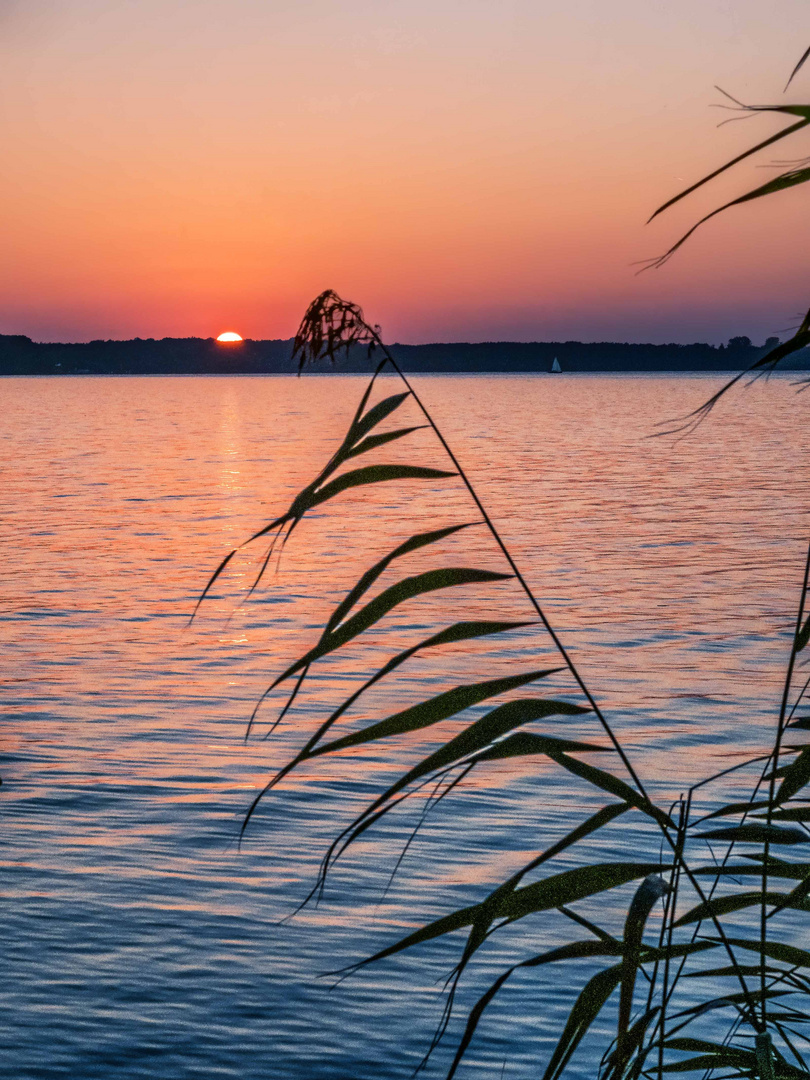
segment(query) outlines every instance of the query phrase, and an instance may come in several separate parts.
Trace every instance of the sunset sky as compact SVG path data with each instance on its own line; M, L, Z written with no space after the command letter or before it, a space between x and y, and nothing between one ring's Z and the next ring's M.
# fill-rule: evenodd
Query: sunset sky
M772 103L810 98L810 65L783 96L786 77L810 40L810 11L804 0L508 0L0 0L0 130L4 164L0 180L0 333L24 333L37 340L216 335L228 329L253 338L289 337L309 299L327 286L360 303L390 341L537 340L719 341L743 332L758 341L791 325L810 302L810 189L803 187L732 211L707 225L666 267L636 277L634 261L662 253L700 214L774 174L752 165L647 226L643 223L656 206L688 183L787 122L763 115L719 128L717 84L747 102ZM759 163L810 155L810 138L800 138Z

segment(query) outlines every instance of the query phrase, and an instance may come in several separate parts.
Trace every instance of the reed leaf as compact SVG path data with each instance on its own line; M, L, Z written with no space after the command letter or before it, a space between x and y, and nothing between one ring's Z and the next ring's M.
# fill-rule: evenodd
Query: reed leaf
M715 878L745 876L762 876L765 872L768 876L792 879L804 879L810 869L806 864L798 863L788 863L769 858L766 871L763 866L740 864L716 864L699 867L691 867L692 874L697 877L706 876Z
M810 952L799 947L778 941L770 940L764 941L734 937L728 939L732 946L757 953L764 952L769 958L796 968L810 968Z
M630 1036L632 1007L637 971L639 967L644 929L648 918L656 902L666 894L669 888L658 873L650 873L637 889L629 908L624 927L624 954L622 968L616 1045L615 1068L616 1075L621 1075L632 1054L637 1047L637 1039Z
M617 955L617 948L603 942L575 942L555 949L513 966L500 975L471 1010L466 1027L446 1080L452 1080L470 1043L484 1011L514 972L523 968L534 967L550 963L583 959L590 959L602 956ZM578 1019L583 1020L587 1014L587 1005L596 1006L601 991L606 990L602 1006L619 981L619 967L615 966L600 973L588 982L574 1007L571 1016L576 1012ZM562 1037L575 1049L591 1020L577 1038L571 1033L567 1025ZM600 977L612 973L611 977L600 981ZM606 985L611 982L611 978L615 979L608 990ZM592 1019L602 1010L600 1005Z
M786 91L792 81L804 64L810 55L810 47L808 47L802 55L800 59L794 68L786 84L785 89Z
M345 452L350 447L355 448L359 440L368 435L370 431L395 411L411 396L409 392L405 391L383 399L355 420L350 427L342 448ZM340 451L337 456L341 456Z
M555 715L576 715L590 710L566 702L540 699L520 699L500 705L473 723L403 775L371 804L355 821L355 825L376 811L406 787L429 774L456 764L464 764L513 755L513 745L505 752L497 753L510 739L498 743L488 751L477 752L519 725ZM548 736L523 733L522 738L533 740L522 753L542 753L548 755L565 751L605 752L611 748ZM515 749L514 754L520 753L521 749Z
M416 431L425 429L426 425L416 425L410 427L399 429L384 433L368 437L346 454L346 459L349 460L353 458L382 446L398 440Z
M368 689L422 650L479 638L525 627L534 624L522 622L466 621L452 625L396 655L388 661L345 700L321 725L295 758L284 767L273 782L274 783L303 760L333 725L359 698ZM286 711L299 688L300 682L293 691L281 715ZM308 671L308 665L302 669L302 675Z
M504 882L495 888L479 906L478 914L474 918L464 952L455 970L455 978L458 979L475 952L486 939L493 921L497 920L504 898L513 893L527 873L537 868L610 823L631 808L624 804L612 804L602 808L571 831L545 851L536 856ZM563 905L557 909L587 928L601 940L615 943L616 939L580 915L569 911Z
M615 795L653 819L664 828L676 828L670 816L618 778L609 773L563 754L550 755L557 763L594 786Z
M477 764L485 761L502 760L510 758L534 755L543 755L551 757L562 752L591 752L612 753L614 748L528 732L520 732L508 736L491 747L476 754L469 760Z
M755 892L738 893L715 898L701 903L676 920L675 926L681 926L728 914L754 906L768 905L782 907L796 907L802 910L810 910L810 905L800 900L795 903L788 904L789 894L781 893L764 893L760 890Z
M732 827L712 830L708 832L697 834L694 839L731 841L742 843L792 845L810 843L810 836L801 830L779 826L752 824L742 824Z
M772 812L771 819L778 821L810 822L810 806L801 806L778 809ZM758 817L763 817L766 815L755 815Z
M331 631L346 617L348 613L394 560L442 540L477 523L475 521L415 534L398 545L370 568L348 592L346 596L337 606L327 622L326 630Z
M744 976L759 976L761 972L760 965L739 965L735 967L729 965L686 972L681 977L686 978L709 978L714 979L724 977L733 977L740 973ZM782 969L771 967L766 967L766 973L781 975Z
M810 617L808 617L803 626L798 630L794 647L794 650L797 654L805 649L810 641Z
M771 916L776 914L784 908L801 908L806 911L809 907L804 902L810 895L810 876L804 876L800 882L770 914Z
M790 765L785 773L774 801L774 805L780 805L796 795L810 780L810 747L802 750L797 759ZM802 820L798 818L794 820Z
M733 207L802 184L810 180L810 168L803 167L785 172L773 179L751 190L743 195L729 201L700 218L686 233L661 256L650 261L650 266L660 266L665 262L690 238L699 227L721 213ZM806 120L799 124L793 125L782 133L782 137L807 125L810 121Z
M558 908L623 885L668 867L650 863L606 863L580 867L558 873L531 885L516 889L498 897L494 903L486 901L466 907L429 923L356 965L352 966L351 970L382 959L471 925L487 906L486 915L492 915L491 922L501 918L513 922L535 913Z
M540 911L558 908L628 883L671 868L668 864L613 862L606 862L577 867L556 874L516 890L502 902L500 914L512 921Z
M435 569L403 579L383 591L352 616L333 628L325 630L317 644L280 674L271 685L271 690L305 667L347 644L374 625L401 604L411 599L444 589L473 584L489 583L508 579L511 575L465 567Z
M736 165L764 149L806 127L810 122L810 107L784 105L786 106L754 107L743 106L744 111L757 112L774 112L789 115L800 116L799 120L736 156L665 202L655 210L648 220L650 222L678 202Z
M556 673L560 669L544 669L479 682L453 688L367 727L319 747L310 754L310 758L364 744L375 740L404 734L430 726L452 717L463 710L490 698L513 690Z
M665 1046L669 1049L700 1053L700 1057L667 1064L663 1070L667 1072L690 1071L716 1069L724 1065L740 1070L732 1075L758 1075L757 1059L754 1052L735 1046L687 1037L675 1037L666 1041ZM776 1076L779 1080L807 1080L808 1073L791 1065L774 1049Z
M291 505L290 516L297 521L309 510L326 502L345 491L364 486L401 480L422 480L441 479L456 475L455 471L400 464L366 466L344 473L315 491L297 496ZM263 535L257 532L256 536Z
M667 1072L692 1071L699 1069L716 1069L722 1065L755 1068L755 1058L753 1052L741 1048L685 1036L668 1039L664 1044L667 1049L689 1052L697 1052L701 1056L667 1064L663 1070Z
M748 814L753 810L768 806L768 800L753 801L749 800L744 802L737 802L726 805L701 817L697 824L719 817L728 816L735 816L739 814Z
M622 1055L619 1055L618 1044L614 1042L612 1050L603 1059L602 1067L608 1070L603 1075L603 1080L619 1080L626 1072L628 1063L637 1052L641 1050L644 1039L650 1024L659 1014L662 1006L658 1005L648 1009L641 1014L628 1030L624 1044ZM646 1054L640 1054L635 1066L634 1072L639 1072ZM651 1045L646 1050L647 1055L655 1046Z
M577 1047L594 1022L621 980L623 965L615 965L598 973L589 980L579 995L570 1013L560 1038L553 1052L543 1076L543 1080L556 1080L561 1076Z
M674 1021L680 1020L685 1022L672 1029L673 1033L677 1030L683 1030L695 1020L709 1012L724 1008L735 1008L753 1003L760 1003L764 1000L768 1001L789 996L795 993L795 989L786 990L771 990L742 993L731 993L711 998L681 1010L669 1018ZM754 969L757 975L761 974L761 970L758 966Z
M198 599L191 617L193 619L202 603L231 560L241 548L258 539L288 527L285 543L295 527L309 510L328 501L347 490L374 484L399 480L417 480L442 479L457 474L453 471L395 464L368 466L347 472L322 487L318 486L327 472L334 471L328 465L319 478L296 496L287 512L274 519L225 556L210 577ZM250 590L251 594L266 570L272 550L272 546L263 563L259 575Z
M550 757L564 749L572 750L605 751L604 747L548 736L522 734L525 741L516 746L512 744L505 752L488 754L487 750L464 759L470 747L478 743L486 744L492 740L492 731L497 731L508 723L515 724L556 714L569 714L588 711L566 702L532 700L507 703L476 722L397 781L362 812L333 841L323 862L319 879L321 887L330 863L340 856L354 841L405 797L392 801L397 794L410 784L433 772L457 765L464 770L459 779L480 761L531 753L540 753ZM497 751L504 743L497 743L492 751ZM455 786L456 781L450 784L445 794ZM306 756L313 757L319 753L314 752ZM413 839L413 832L407 843Z

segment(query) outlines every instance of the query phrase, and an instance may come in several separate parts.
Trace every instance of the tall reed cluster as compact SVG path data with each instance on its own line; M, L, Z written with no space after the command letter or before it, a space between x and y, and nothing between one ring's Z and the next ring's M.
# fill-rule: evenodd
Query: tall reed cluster
M557 965L570 985L587 972L571 1009L537 1075L550 1080L563 1076L577 1049L607 1008L614 1010L613 1034L589 1072L605 1080L661 1080L670 1073L767 1080L810 1078L804 1048L810 1013L810 951L799 946L802 913L810 910L810 787L810 713L803 712L810 680L801 673L810 640L807 598L810 550L798 592L795 624L771 748L696 784L671 806L657 805L528 584L473 486L426 407L361 309L328 290L312 301L293 344L299 367L363 347L377 364L341 444L318 475L298 493L287 510L245 541L265 543L255 590L276 551L288 541L304 515L349 490L384 484L464 485L471 500L471 518L412 533L369 566L334 609L310 647L274 679L263 697L285 695L271 729L287 716L319 661L341 656L410 600L507 581L523 596L527 618L517 621L494 609L486 619L447 622L421 641L394 653L303 737L299 751L269 779L244 816L243 832L260 801L291 772L318 757L409 736L431 746L333 838L305 904L318 901L331 870L349 847L406 799L421 797L423 818L471 773L507 759L541 760L585 785L605 803L473 903L424 925L356 964L350 971L450 934L458 941L458 959L447 981L444 1007L420 1068L427 1064L454 1014L459 984L485 942L511 924L530 917L538 952L503 970L468 1012L447 1078L455 1076L473 1039L487 1039L487 1008L517 971ZM418 654L477 639L492 643L493 656L510 634L532 624L558 656L556 663L506 675L484 670L476 681L451 686L361 727L351 713L361 698ZM487 531L500 569L449 563L443 542L472 526ZM377 464L377 452L425 427L434 432L440 463ZM656 832L662 855L652 861L613 860L616 832L634 821ZM800 118L669 201L663 210L733 165L810 124L810 106L739 107ZM810 311L794 335L748 369L753 376L773 370L783 358L810 344ZM810 180L810 167L793 169L709 214ZM621 932L593 915L595 897L623 896L631 886ZM748 785L741 800L706 809L701 800L734 772ZM544 918L571 925L571 941L544 948ZM544 680L567 671L571 690L564 698L543 693ZM670 431L693 427L740 376ZM381 398L377 379L387 368L401 379L401 391ZM428 570L407 574L408 556L418 551L436 560ZM602 738L577 737L579 717L597 720ZM397 426L397 412L410 401L424 422ZM200 599L205 598L236 552L221 562ZM567 738L546 729L563 716ZM692 234L697 225L659 259L659 266ZM257 720L260 701L248 723L248 735ZM445 720L454 733L441 740Z

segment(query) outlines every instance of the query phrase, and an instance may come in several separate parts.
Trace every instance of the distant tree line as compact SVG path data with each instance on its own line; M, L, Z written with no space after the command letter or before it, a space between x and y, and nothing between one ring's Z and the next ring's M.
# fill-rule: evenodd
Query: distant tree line
M772 336L761 346L755 346L747 336L735 336L726 345L692 344L649 344L561 342L503 342L394 345L391 351L405 370L417 373L468 373L483 372L528 373L549 371L555 357L566 372L648 371L731 371L745 368L780 343ZM291 340L250 340L224 346L212 338L135 339L126 341L95 341L79 344L36 343L23 335L0 335L0 375L55 375L96 374L103 375L202 374L292 374ZM354 351L338 369L347 372L367 372L370 365L363 349ZM787 367L802 371L810 367L810 349L797 353Z

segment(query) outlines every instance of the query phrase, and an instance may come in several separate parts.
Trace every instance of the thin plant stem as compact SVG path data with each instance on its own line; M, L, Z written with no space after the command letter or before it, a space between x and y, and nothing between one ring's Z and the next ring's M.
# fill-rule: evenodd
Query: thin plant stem
M377 333L369 327L376 343L410 392L454 465L519 583L530 601L571 673L588 701L628 772L645 801L650 801L642 783L604 715L587 687L564 646L548 620L530 587L523 576L458 460L427 409ZM755 1019L754 1005L748 988L722 926L716 916L712 915L712 921L734 968L753 1018ZM662 832L676 859L680 863L694 890L703 903L708 899L685 860L682 853L678 855L676 842L665 827Z
M796 624L791 644L791 649L784 683L776 736L773 752L766 820L767 828L771 826L777 771L788 706L797 651L797 643L802 626L805 603L810 575L810 546L809 544L797 613ZM760 915L760 964L762 999L761 1005L763 1029L766 1022L767 1007L766 1002L765 948L767 940L767 918L766 903L768 874L769 838L766 833L763 849L762 899Z
M650 801L645 788L599 706L584 681L568 652L546 616L539 602L519 569L495 525L486 510L472 483L426 407L387 347L376 332L372 330L375 342L409 391L418 407L425 417L457 471L514 575L536 612L562 658L601 724L623 764L644 799Z

